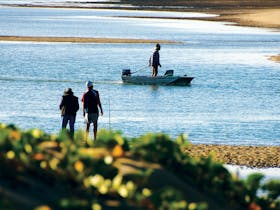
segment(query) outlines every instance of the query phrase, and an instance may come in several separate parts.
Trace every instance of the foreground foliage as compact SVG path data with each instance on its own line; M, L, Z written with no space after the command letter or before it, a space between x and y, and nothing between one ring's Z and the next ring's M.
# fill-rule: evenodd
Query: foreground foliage
M12 125L0 124L0 209L11 210L21 209L48 210L75 210L134 209L165 210L217 210L221 209L268 210L280 209L280 182L276 180L262 183L263 175L259 174L252 174L243 181L233 176L219 163L212 160L211 156L200 159L191 158L184 151L188 145L184 137L180 136L175 140L164 134L147 134L138 138L129 139L124 137L118 132L103 130L99 132L97 141L93 143L90 139L85 140L85 134L81 131L76 132L73 139L64 131L57 136L47 134L38 129L23 131Z

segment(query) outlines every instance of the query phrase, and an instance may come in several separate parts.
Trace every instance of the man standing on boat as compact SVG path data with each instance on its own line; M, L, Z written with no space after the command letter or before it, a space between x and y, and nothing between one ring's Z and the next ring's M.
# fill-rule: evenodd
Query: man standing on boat
M158 73L158 67L159 65L161 68L159 51L160 49L160 44L157 43L155 49L155 50L149 60L149 66L152 66L152 77L156 77Z
M102 106L100 100L99 93L98 91L93 89L93 84L91 81L87 81L86 84L88 91L84 93L82 97L83 109L83 115L85 119L86 123L86 133L88 136L90 125L92 122L93 124L93 130L94 140L96 140L97 130L99 113L99 109L100 109L101 116L103 115L103 111Z

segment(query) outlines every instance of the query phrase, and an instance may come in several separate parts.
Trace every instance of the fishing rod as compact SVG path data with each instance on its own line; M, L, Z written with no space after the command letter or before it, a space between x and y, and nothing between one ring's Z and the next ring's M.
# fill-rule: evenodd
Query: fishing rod
M110 87L108 92L109 92L108 96L109 94L108 101L108 107L109 111L108 109L109 124L109 130L111 130L111 114L110 101Z

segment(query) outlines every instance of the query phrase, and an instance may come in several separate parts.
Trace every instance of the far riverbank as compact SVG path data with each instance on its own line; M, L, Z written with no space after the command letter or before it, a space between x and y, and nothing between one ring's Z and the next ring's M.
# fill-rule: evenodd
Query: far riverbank
M271 0L266 1L250 0L243 1L239 0L233 1L214 1L204 0L184 1L176 0L171 2L167 1L152 0L148 2L141 0L122 0L119 2L107 2L101 6L94 2L84 2L74 1L68 6L66 2L63 6L49 3L44 3L39 5L33 4L7 4L11 6L32 7L68 8L84 8L88 9L92 8L97 9L132 9L154 10L152 11L160 10L194 12L199 12L211 14L216 14L219 16L211 17L182 18L185 19L195 19L211 21L221 21L232 22L237 25L242 26L269 28L279 30L280 28L280 2ZM269 57L269 59L276 62L280 62L280 54ZM144 41L140 40L135 42L135 40L129 41L126 40L124 43L146 43L151 41ZM124 41L105 40L104 39L100 42L119 43ZM88 42L89 40L84 41L80 39L76 39L77 42ZM99 42L101 41L94 38L90 42ZM18 40L9 38L9 41L18 41ZM0 40L5 41L2 37ZM161 18L168 18L166 17L158 17Z
M168 8L177 11L185 11L200 12L214 14L219 14L215 17L197 18L194 19L201 19L215 21L224 21L233 22L240 26L256 27L269 28L279 30L280 28L280 1L268 0L264 1L254 0L242 0L228 1L224 0L220 1L202 0L195 0L189 1L175 0L171 2L166 0L153 0L148 2L141 0L121 0L121 3L130 3L133 5L149 7L149 6L161 8ZM270 57L271 60L278 62L280 62L280 54Z

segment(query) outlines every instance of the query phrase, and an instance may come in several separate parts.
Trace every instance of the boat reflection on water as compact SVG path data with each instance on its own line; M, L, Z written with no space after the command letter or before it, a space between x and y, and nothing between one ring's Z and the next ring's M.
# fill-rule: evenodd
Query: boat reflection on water
M123 69L122 74L122 80L124 84L128 84L147 85L157 85L176 86L189 86L194 77L190 77L186 75L182 76L174 76L174 70L167 70L163 76L152 77L152 76L135 76L131 75L133 74L130 69Z

